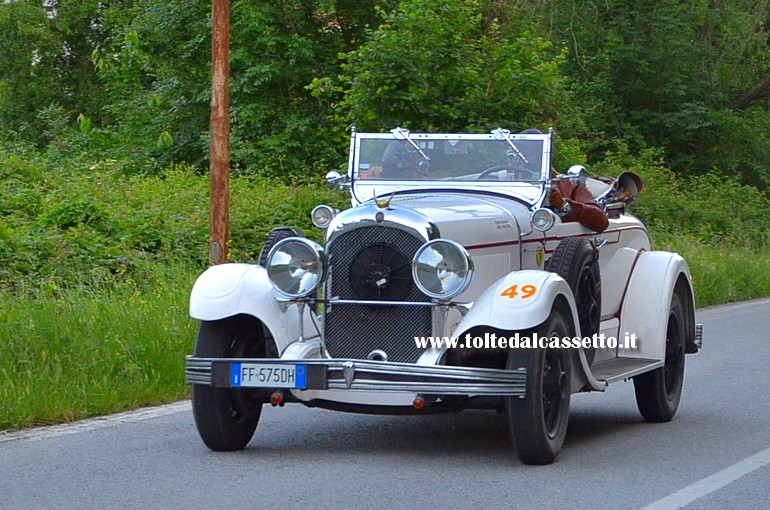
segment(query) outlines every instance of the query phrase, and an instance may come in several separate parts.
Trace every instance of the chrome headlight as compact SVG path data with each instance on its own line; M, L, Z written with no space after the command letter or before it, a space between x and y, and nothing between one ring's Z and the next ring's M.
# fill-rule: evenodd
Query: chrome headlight
M550 230L555 225L557 218L554 212L549 209L543 208L539 208L532 213L531 220L533 227L537 230L543 232Z
M327 205L319 205L314 208L311 213L311 220L314 225L319 228L323 229L327 228L333 219L335 215L335 211Z
M424 244L416 253L413 260L412 272L415 283L422 292L430 297L442 300L447 300L461 293L468 287L473 275L473 263L468 253L461 245L454 241L443 239L436 239Z
M299 298L308 296L318 289L324 280L326 267L325 252L319 244L306 238L293 237L285 239L277 243L269 252L266 264L269 280L279 293L291 298Z

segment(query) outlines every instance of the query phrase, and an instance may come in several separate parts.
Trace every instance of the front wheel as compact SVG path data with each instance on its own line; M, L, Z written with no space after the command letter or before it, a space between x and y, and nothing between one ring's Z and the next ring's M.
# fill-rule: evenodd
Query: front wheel
M218 388L197 384L192 384L192 404L194 419L199 433L205 445L215 451L233 451L243 449L252 438L260 418L263 401L255 391L250 389ZM240 315L216 321L203 321L200 326L194 350L195 356L213 358L266 358L266 346L261 322L250 316Z
M669 422L677 412L682 393L684 376L685 348L684 311L679 297L675 292L672 297L668 318L665 345L665 353L664 366L653 371L634 377L634 384L637 406L644 419L649 422Z
M506 408L511 435L519 457L523 463L541 465L553 462L561 450L566 434L569 416L571 367L568 350L564 349L547 348L543 349L518 349L512 348L508 354L507 368L511 370L524 367L527 371L526 394L525 398L513 397L506 398ZM554 308L549 317L543 324L528 333L536 333L538 337L559 338L570 337L572 329L567 314L559 308Z

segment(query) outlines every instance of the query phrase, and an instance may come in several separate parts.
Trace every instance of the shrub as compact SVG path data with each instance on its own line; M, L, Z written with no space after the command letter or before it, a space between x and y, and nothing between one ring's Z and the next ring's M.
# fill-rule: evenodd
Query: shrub
M158 176L125 176L116 162L109 160L89 164L71 160L60 166L51 166L48 161L16 156L15 162L0 181L0 254L6 262L0 268L0 287L13 290L54 289L105 285L130 278L137 282L145 282L149 266L182 263L198 271L207 264L209 207L208 197L209 179L187 167L175 167ZM345 197L333 194L319 183L303 186L289 186L262 178L235 175L231 181L231 260L244 261L256 259L268 230L279 225L297 226L316 238L320 235L310 224L309 215L314 205L324 201L340 206ZM10 160L9 156L0 154L0 158Z

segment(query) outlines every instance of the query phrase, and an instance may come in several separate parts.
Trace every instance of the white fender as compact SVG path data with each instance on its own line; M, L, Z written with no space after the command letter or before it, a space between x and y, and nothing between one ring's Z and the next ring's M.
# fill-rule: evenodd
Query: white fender
M456 327L455 338L472 328L478 326L487 326L502 330L519 331L538 326L547 319L557 296L563 295L569 305L575 326L575 335L580 336L578 317L572 292L565 280L555 273L539 270L523 270L510 273L493 284L474 302L470 310Z
M199 276L194 285L190 297L190 317L205 321L213 321L240 314L251 315L262 321L272 334L279 352L283 353L289 344L299 339L300 331L299 311L296 304L279 303L278 299L279 295L269 281L266 269L258 265L235 263L229 263L212 266ZM319 327L313 314L306 308L303 314L303 325L302 334L304 338L318 337Z
M663 360L665 356L665 339L670 305L676 282L680 275L684 274L692 294L690 270L685 260L679 254L663 251L643 252L634 267L622 305L620 317L620 332L619 339L626 335L636 334L636 349L623 349L622 357ZM688 303L682 303L685 308Z

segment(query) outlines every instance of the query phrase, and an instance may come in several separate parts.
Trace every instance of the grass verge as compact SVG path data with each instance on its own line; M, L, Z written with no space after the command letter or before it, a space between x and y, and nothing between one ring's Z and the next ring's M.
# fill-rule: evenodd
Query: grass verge
M187 310L188 297L195 272L177 269L173 277L157 277L154 288L144 290L128 281L109 288L67 290L54 294L13 296L5 291L0 296L0 429L18 428L63 422L181 399L189 393L183 375L184 355L191 351L196 327Z
M679 235L675 236L661 236L660 242L655 244L654 248L676 252L683 256L690 268L696 296L696 305L700 307L770 296L770 250L758 247L748 247L729 244L707 244L691 236Z

